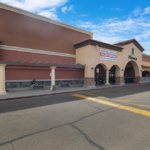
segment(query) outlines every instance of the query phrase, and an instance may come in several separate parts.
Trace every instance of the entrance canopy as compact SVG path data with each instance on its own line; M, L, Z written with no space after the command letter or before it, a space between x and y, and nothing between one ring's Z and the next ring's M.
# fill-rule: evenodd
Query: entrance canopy
M79 64L72 64L62 63L58 63L52 62L54 63L47 62L45 63L41 62L35 63L35 61L31 62L27 63L29 62L27 60L23 62L19 62L19 60L18 60L15 62L10 62L9 60L7 61L0 61L0 64L3 64L11 66L23 66L38 67L50 67L65 68L71 68L80 69L84 69L85 67L85 65Z

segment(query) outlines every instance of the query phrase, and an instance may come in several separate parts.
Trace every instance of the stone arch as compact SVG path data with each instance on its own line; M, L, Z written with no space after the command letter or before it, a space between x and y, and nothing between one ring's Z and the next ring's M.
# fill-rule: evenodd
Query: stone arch
M150 77L150 71L145 69L145 70L142 70L142 77ZM147 76L147 75L149 75ZM146 76L145 76L146 75Z
M102 65L105 70L108 70L108 68L105 64L101 63L97 64L95 68L99 65Z
M110 71L111 71L112 68L115 67L115 77L114 77L114 81L113 82L115 82L115 84L121 84L121 85L124 85L124 77L122 77L122 71L120 67L121 67L115 64L111 66ZM110 75L109 78L111 78L111 74ZM111 73L111 72L110 72ZM110 79L111 80L111 79ZM110 82L111 82L111 81Z
M132 65L134 72L134 74L133 75L135 80L133 81L136 82L141 82L142 79L139 67L137 63L134 61L132 60L130 61L125 65L124 70L124 75L127 68L126 68L130 63ZM124 76L125 78L125 75Z
M106 77L106 73L108 69L108 68L105 64L101 63L99 63L95 68L95 77L96 85L104 84L105 83ZM100 82L103 81L104 81L104 82Z
M112 65L110 69L114 66L116 69L116 76L119 77L121 76L121 70L119 66L115 64L116 65Z

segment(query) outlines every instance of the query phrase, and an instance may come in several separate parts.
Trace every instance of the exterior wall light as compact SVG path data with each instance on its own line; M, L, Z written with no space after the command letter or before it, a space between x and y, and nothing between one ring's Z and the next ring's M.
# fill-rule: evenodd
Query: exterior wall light
M93 66L91 69L94 70Z
M99 47L97 44L96 47Z
M124 71L124 69L121 70Z

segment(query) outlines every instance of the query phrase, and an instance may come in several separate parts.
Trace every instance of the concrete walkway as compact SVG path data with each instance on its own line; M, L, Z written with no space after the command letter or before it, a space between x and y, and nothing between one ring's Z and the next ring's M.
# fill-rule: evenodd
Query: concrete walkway
M68 93L82 91L95 90L107 88L113 88L123 86L133 85L131 84L126 84L128 85L112 85L106 86L106 85L94 87L95 88L83 87L64 87L60 88L55 91L52 91L48 89L35 89L29 90L13 91L7 92L7 94L5 95L0 95L0 101L9 100L17 99L26 98L35 97L48 95L52 95L64 93ZM134 85L135 85L137 84L132 84Z

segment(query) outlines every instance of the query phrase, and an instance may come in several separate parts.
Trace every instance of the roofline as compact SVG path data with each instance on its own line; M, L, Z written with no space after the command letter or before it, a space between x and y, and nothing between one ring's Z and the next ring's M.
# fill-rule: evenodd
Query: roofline
M122 51L124 48L120 46L113 45L99 41L91 39L90 39L83 41L74 45L76 49L79 48L89 45L93 45L94 46L98 45L100 47L106 48L118 51Z
M120 44L120 45L124 43L129 42L133 40L136 40L134 39L129 39L131 40L127 40L120 42L112 44L115 45Z
M137 46L142 53L145 49L139 44L139 42L135 39L130 39L132 40L128 40L117 43L116 43L112 45L118 45L122 46L132 43L136 44L134 45Z
M64 23L54 20L51 19L37 14L21 9L10 5L5 4L0 2L0 8L3 9L17 13L23 15L34 18L35 19L36 19L47 22L60 26L73 30L86 34L90 35L92 39L93 37L93 33L89 31L78 28Z
M142 53L142 55L145 55L150 57L150 55Z
M150 68L150 67L142 65L142 67L149 68Z

